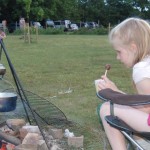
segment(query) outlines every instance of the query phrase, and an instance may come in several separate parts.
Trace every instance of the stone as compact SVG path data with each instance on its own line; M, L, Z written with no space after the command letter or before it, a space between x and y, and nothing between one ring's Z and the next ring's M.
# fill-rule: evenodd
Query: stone
M48 148L44 140L39 140L37 150L48 150Z
M58 145L53 145L51 148L51 150L63 150L57 146Z
M20 130L19 128L20 136L19 134L20 139L24 139L25 137L28 133L28 131L26 129L22 128Z
M40 131L38 126L26 125L27 126L23 126L22 129L28 130L26 131L32 133L36 133L40 134Z
M70 146L77 147L75 148L83 147L83 143L84 137L83 135L79 137L74 137L76 136L72 137L68 137L68 145Z
M54 139L61 139L63 137L63 133L62 129L58 129L54 128L53 129L49 129L49 133L53 136Z
M37 150L37 145L23 144L16 146L14 150Z
M38 145L38 143L40 139L40 138L39 134L35 133L28 133L25 137L22 142L22 144L29 144L34 145Z
M21 127L25 125L26 123L24 119L8 119L6 122L6 123L8 126L10 128L15 131L18 131Z

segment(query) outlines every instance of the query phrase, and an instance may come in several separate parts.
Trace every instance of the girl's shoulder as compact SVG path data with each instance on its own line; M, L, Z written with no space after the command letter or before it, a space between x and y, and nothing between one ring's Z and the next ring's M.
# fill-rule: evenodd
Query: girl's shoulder
M148 67L150 67L150 56L146 56L143 60L137 63L133 66L133 69L143 68Z
M133 70L133 72L132 76L135 83L136 83L144 79L145 78L150 78L150 56L145 57L142 61L141 61L134 65Z

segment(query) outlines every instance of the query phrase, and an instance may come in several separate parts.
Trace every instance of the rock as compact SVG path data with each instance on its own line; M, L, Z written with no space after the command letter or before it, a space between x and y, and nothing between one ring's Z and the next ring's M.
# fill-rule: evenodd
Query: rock
M64 136L63 135L62 129L58 129L54 128L53 129L49 129L49 133L53 136L54 139L60 139Z
M20 139L22 139L23 140L28 133L28 131L26 129L22 128L20 130L19 128L20 136L19 134Z
M48 140L53 140L54 139L52 135L47 135L44 137Z
M26 123L24 119L8 119L6 122L6 123L8 126L10 128L15 131L18 131L21 127L25 125Z
M32 133L36 133L40 134L40 131L38 126L26 125L27 126L23 126L22 129L24 129L28 132Z
M44 140L39 140L39 141L38 145L37 150L48 150L48 148Z
M68 137L68 145L70 146L77 147L75 148L83 147L83 142L84 136L83 135L79 137L74 137L76 136L72 137Z
M38 143L40 139L40 138L39 134L35 133L28 133L25 137L22 142L22 144L29 144L34 145L38 145Z
M64 150L60 148L57 146L57 145L53 145L51 148L51 150Z
M23 144L16 146L14 150L37 150L37 145Z

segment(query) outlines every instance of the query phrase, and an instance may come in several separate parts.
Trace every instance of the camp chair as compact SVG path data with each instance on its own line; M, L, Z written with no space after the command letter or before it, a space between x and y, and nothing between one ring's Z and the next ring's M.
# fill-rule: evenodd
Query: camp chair
M109 101L110 103L110 109L111 115L105 117L106 120L108 124L109 124L113 127L116 128L121 131L124 136L131 142L128 143L131 143L130 146L133 145L139 149L137 150L145 150L142 146L133 139L133 135L136 135L143 138L144 140L149 141L150 139L150 132L140 132L136 131L133 129L123 121L121 119L114 115L113 104L126 105L131 106L146 105L150 104L150 95L131 95L123 94L119 92L114 91L108 88L103 90L102 90L97 93L97 96L101 99L105 101ZM149 149L150 150L150 146ZM148 150L147 148L146 150Z

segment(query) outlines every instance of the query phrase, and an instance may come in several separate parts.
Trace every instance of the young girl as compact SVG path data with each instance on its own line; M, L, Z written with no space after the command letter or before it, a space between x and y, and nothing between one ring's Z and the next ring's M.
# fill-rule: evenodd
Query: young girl
M117 57L115 57L127 67L133 69L132 78L133 76L133 81L137 90L138 94L141 94L150 95L150 25L145 21L141 19L137 18L128 18L122 22L113 29L111 31L109 35L109 40L116 52ZM120 118L130 126L134 129L138 131L145 131L150 132L150 105L148 106L139 106L133 107L114 104L114 114ZM126 143L124 137L120 131L110 126L105 120L105 116L110 115L110 109L109 102L105 102L102 106L99 113L107 136L111 146L113 150L127 150L126 145ZM101 78L106 82L102 82L98 84L99 90L107 88L109 88L116 91L124 93L125 92L120 91L114 83L104 75Z

